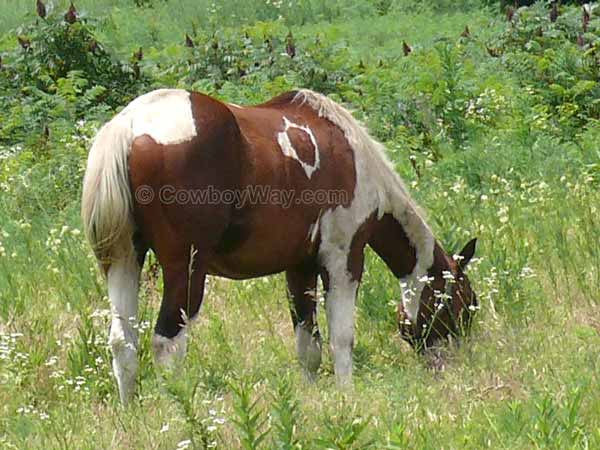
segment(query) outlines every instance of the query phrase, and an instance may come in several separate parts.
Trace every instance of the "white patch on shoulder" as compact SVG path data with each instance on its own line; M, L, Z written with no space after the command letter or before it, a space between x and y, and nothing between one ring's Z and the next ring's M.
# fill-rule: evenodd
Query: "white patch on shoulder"
M229 103L230 106L240 109L243 109L243 107L237 104L233 103Z
M278 142L284 155L294 159L299 162L309 179L310 179L312 175L320 166L320 154L318 144L312 130L307 126L303 126L292 123L286 116L283 117L284 123L284 130L278 134ZM290 128L296 128L306 133L309 137L314 148L314 164L312 165L308 164L300 159L300 158L292 144L287 133Z
M376 211L380 219L384 214L389 213L401 224L409 240L416 250L417 261L412 273L400 281L408 288L403 290L403 303L410 319L414 321L417 316L421 292L425 283L421 281L433 264L433 256L435 241L434 237L416 205L412 200L401 179L386 156L383 145L371 138L366 130L352 115L349 111L327 97L309 90L300 90L293 101L306 103L316 111L320 117L324 117L340 128L353 151L355 163L356 182L353 200L347 208L341 205L324 213L320 222L321 240L320 254L330 274L333 269L341 274L347 272L347 260L352 240L361 225Z
M140 96L133 101L113 119L122 123L132 129L133 139L143 135L148 135L158 143L163 145L178 144L189 141L197 135L195 123L192 111L190 92L179 89L159 89Z

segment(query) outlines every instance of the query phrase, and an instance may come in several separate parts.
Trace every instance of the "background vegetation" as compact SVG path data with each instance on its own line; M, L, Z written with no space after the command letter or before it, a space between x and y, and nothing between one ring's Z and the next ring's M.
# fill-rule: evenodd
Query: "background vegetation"
M600 149L600 9L562 6L554 11L548 1L507 11L495 2L472 1L316 0L221 2L158 0L80 0L68 16L69 3L58 0L39 17L32 1L0 1L0 447L19 449L127 448L364 449L598 448L600 444L599 358L600 338ZM328 353L318 382L305 383L295 361L293 337L282 276L239 282L211 278L201 316L192 332L190 354L177 373L157 373L151 363L150 339L159 304L162 281L152 258L144 274L140 322L142 357L138 400L127 410L120 409L106 341L110 314L106 291L81 232L78 214L81 179L90 142L99 125L140 93L166 86L196 89L235 103L254 103L298 86L319 90L350 106L388 148L390 157L428 213L438 238L451 252L475 234L480 238L479 257L470 274L482 305L471 340L446 350L444 370L433 371L396 336L393 314L399 293L396 281L370 254L358 311L355 389L340 393L334 385Z

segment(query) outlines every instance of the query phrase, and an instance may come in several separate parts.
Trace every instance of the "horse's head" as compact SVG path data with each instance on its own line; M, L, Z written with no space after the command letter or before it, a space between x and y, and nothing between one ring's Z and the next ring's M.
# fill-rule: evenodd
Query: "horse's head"
M419 308L416 320L410 321L404 311L402 305L399 306L398 317L401 336L419 351L432 346L450 336L457 337L468 333L475 311L479 308L477 298L465 273L466 268L475 253L476 239L472 239L456 257L451 257L440 251L429 273L428 280L421 293Z

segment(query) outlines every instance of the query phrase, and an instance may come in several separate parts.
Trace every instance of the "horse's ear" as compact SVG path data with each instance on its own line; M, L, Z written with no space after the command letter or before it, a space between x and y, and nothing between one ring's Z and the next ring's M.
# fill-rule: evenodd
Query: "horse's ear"
M460 257L458 262L461 269L464 270L474 255L476 249L477 237L468 242L460 253Z

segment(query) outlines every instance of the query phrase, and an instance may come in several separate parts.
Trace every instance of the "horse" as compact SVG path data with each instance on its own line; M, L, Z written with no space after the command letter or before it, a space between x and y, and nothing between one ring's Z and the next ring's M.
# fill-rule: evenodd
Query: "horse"
M308 90L289 91L257 106L227 104L204 94L176 89L159 89L136 98L98 131L89 153L82 194L82 219L85 232L107 282L112 314L109 338L120 399L125 405L134 395L138 363L136 322L140 273L147 253L152 248L163 271L164 291L152 341L155 364L170 365L185 356L188 326L201 309L206 275L245 279L285 272L298 359L305 373L314 375L320 366L322 343L316 318L317 305L315 294L319 276L322 281L335 377L340 386L351 384L356 296L363 272L364 252L367 244L384 262L403 287L398 309L400 335L416 347L427 346L467 330L478 301L464 270L475 253L476 239L471 240L459 254L450 257L436 240L422 213L386 156L384 148L347 109L324 95Z

